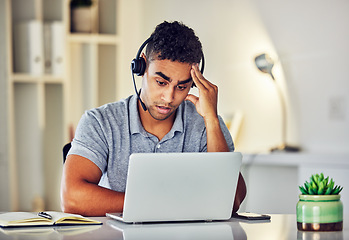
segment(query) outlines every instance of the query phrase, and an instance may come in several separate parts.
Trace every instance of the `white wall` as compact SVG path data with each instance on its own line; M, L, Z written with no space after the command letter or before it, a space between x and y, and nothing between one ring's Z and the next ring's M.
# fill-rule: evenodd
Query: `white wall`
M274 75L282 87L287 98L288 114L288 143L298 144L305 150L313 152L323 151L328 152L348 151L349 141L349 88L347 60L346 56L349 52L349 29L346 25L349 21L349 2L344 0L326 1L297 1L280 2L276 0L259 1L255 0L240 1L236 0L190 0L165 1L161 0L140 1L140 24L141 34L137 33L139 44L130 46L135 55L139 46L150 34L157 24L165 20L180 20L195 30L203 44L206 62L205 77L219 86L219 110L221 115L228 115L239 109L245 115L239 138L235 140L238 151L257 152L268 150L281 142L281 118L280 105L275 85L268 75L260 73L255 67L253 59L258 54L266 52L278 60L274 69ZM129 85L125 87L124 96L132 93L131 79Z
M294 107L295 120L297 121L299 139L302 146L310 151L323 151L336 152L348 151L349 141L349 72L347 55L349 54L349 30L348 26L349 18L349 2L344 0L326 1L291 1L281 2L274 0L259 1L255 0L256 5L282 62L287 78L287 83L291 100Z

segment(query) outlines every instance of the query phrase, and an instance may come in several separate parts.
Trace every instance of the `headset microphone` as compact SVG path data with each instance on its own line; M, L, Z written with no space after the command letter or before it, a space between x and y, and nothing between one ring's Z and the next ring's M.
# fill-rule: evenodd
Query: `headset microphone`
M144 111L147 111L147 108L142 100L141 101L140 95L141 89L138 93L136 85L133 71L132 70L132 75L134 87L136 94L139 100Z
M143 76L146 68L146 63L144 58L140 56L143 49L149 42L151 39L151 37L149 37L140 47L137 53L136 58L133 59L131 63L131 69L133 81L134 88L137 96L139 100L144 111L147 111L147 108L142 100L141 101L140 95L141 89L138 93L135 81L134 74L137 74L137 76ZM203 53L202 52L201 67L201 73L203 74L205 62ZM192 86L192 87L195 86L194 82Z

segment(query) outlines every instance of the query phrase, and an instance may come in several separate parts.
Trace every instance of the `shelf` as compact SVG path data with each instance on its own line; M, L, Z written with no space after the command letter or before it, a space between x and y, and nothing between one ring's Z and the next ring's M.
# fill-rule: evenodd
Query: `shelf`
M62 83L64 82L64 78L62 77L50 75L41 75L43 76L37 75L24 74L18 73L16 73L12 75L12 81L15 83L41 83L39 82L48 83Z
M38 207L55 210L60 210L60 181L62 170L62 159L61 150L63 145L72 139L69 130L76 127L84 111L117 100L117 85L120 80L119 66L123 52L121 48L121 43L124 37L120 35L121 22L120 17L126 15L120 9L125 3L118 0L95 0L98 18L95 33L70 33L70 11L69 6L70 0L6 0L1 2L0 15L8 23L4 29L6 44L7 53L4 60L0 62L0 69L7 81L4 97L1 99L4 103L1 109L8 118L1 118L1 134L5 133L4 140L8 145L4 153L5 159L0 159L0 171L1 179L10 190L4 191L4 197L0 201L0 210L11 211L36 211ZM63 64L62 69L49 69L41 59L51 59L63 52ZM57 37L57 31L53 31L53 22L61 22L63 26L63 40L57 40L62 46L53 41L48 45L52 39L61 39ZM35 68L27 64L29 59L35 59ZM17 28L24 25L24 32ZM19 38L18 33L24 36ZM40 58L30 58L34 56Z
M42 78L44 83L60 84L61 84L65 81L63 77L57 76L48 75L44 75Z
M111 34L88 34L76 33L72 33L68 35L68 40L73 43L88 43L107 44L117 44L120 42L120 38L118 36Z
M248 165L263 165L270 166L268 165L281 166L286 166L295 167L313 165L313 166L322 164L323 165L327 165L336 167L341 168L349 168L349 153L314 153L301 152L297 153L282 153L260 154L243 154L244 158L243 159L243 164Z
M12 75L12 81L15 83L34 83L38 82L38 80L40 76L32 75L28 74L24 74L16 73Z

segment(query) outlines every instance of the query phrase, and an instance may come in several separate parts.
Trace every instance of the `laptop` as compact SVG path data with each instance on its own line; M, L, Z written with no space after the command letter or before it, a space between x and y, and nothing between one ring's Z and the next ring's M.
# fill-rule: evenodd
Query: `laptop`
M197 153L137 153L130 156L123 211L122 213L107 213L106 216L128 223L159 222L198 221L229 220L231 216L242 158L241 152L231 152Z

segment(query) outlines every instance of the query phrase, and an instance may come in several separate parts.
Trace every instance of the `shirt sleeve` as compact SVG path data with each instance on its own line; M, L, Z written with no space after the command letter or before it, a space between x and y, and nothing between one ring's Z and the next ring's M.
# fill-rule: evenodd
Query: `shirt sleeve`
M69 152L69 155L73 154L81 156L87 158L98 166L102 172L105 172L107 167L107 162L108 150L106 138L105 131L102 126L101 122L103 118L101 118L99 113L95 110L86 111L81 118L77 127L74 138L72 142L72 146Z
M229 151L232 152L235 150L235 147L229 130L221 117L222 116L219 116L220 126L223 134L226 140L227 144L229 148Z

